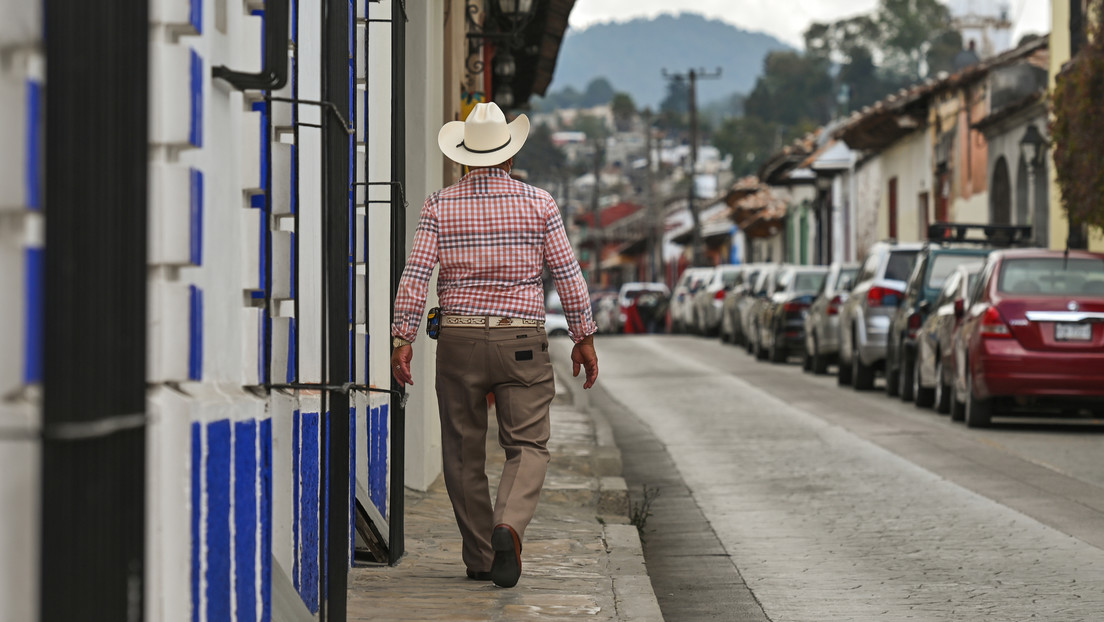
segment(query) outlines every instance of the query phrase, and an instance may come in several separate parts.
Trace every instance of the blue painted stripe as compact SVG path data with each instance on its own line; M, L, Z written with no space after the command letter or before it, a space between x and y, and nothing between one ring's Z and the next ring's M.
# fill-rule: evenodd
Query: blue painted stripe
M203 359L203 291L195 285L190 285L189 348L189 379L195 381L202 381Z
M189 22L195 29L197 34L202 34L203 30L202 24L203 14L202 8L203 6L203 0L190 0L190 5Z
M25 313L24 334L24 361L23 380L25 384L41 383L43 379L43 358L44 276L44 250L39 248L26 248L24 255L24 309Z
M386 516L388 455L387 444L389 421L389 406L385 404L372 410L372 420L371 427L368 432L370 452L369 475L369 493L371 500L382 515Z
M254 419L234 423L233 447L234 463L234 562L237 619L253 621L258 617L256 613L258 596L256 591L258 516L257 445L257 423Z
M207 562L206 585L207 605L206 610L207 620L231 620L231 500L231 428L229 420L221 420L207 425L208 446L206 472L207 518Z
M260 505L260 526L261 536L260 540L261 606L261 622L272 622L272 529L273 525L272 506L272 419L265 419L260 422Z
M190 237L189 260L192 265L197 266L202 265L203 237L204 180L204 172L191 167L189 188L190 198Z
M301 584L299 590L304 602L312 613L317 613L319 609L319 574L321 561L319 546L320 530L320 490L321 486L320 473L320 417L318 413L302 413L302 453L300 463L300 474L302 493L300 500L301 526Z
M357 412L356 408L350 408L350 422L349 437L350 441L349 472L349 545L348 558L351 564L355 552L356 494L357 459Z
M200 557L202 533L200 527L200 520L202 512L202 486L204 469L202 459L202 427L197 421L191 424L191 578L191 588L192 618L193 622L200 622L201 618L200 588L201 584L201 561Z
M202 59L195 50L191 50L190 76L191 112L189 132L189 143L196 147L202 147L203 140L203 85L204 79Z
M298 191L299 185L298 181L299 173L297 146L291 144L290 173L290 201L289 210L291 214L297 214L298 210Z
M286 382L291 383L297 379L297 322L295 318L290 318L289 323L288 348L286 378Z
M42 122L43 112L42 87L40 83L28 80L27 85L27 102L25 172L25 191L27 208L38 209L42 207L43 136L43 126Z
M292 579L295 589L299 590L301 585L300 558L299 554L300 548L300 532L301 514L300 510L301 486L299 475L302 450L301 443L301 416L299 410L294 410L292 418L292 443L291 447L293 483L292 488L292 506L293 510L292 523L293 564L292 573Z

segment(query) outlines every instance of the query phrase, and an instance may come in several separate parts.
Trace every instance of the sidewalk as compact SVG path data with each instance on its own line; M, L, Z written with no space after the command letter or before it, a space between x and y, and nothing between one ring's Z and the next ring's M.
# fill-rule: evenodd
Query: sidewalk
M580 379L570 377L569 340L553 339L550 344L556 364L557 396L551 408L552 437L549 444L552 458L540 503L523 542L523 573L517 586L509 589L467 579L460 555L460 537L444 485L440 477L427 492L406 491L406 554L395 567L354 568L349 577L348 620L396 621L435 620L465 621L564 620L579 618L640 622L663 620L648 576L636 528L628 523L629 508L619 455L610 426L601 414L588 412ZM492 412L488 441L488 472L493 488L500 474L502 452L497 443L497 429Z

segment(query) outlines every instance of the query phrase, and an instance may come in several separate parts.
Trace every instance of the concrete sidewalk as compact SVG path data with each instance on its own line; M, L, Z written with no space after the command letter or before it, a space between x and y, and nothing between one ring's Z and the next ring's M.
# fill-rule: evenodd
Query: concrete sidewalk
M628 523L629 507L620 458L609 424L599 412L589 412L579 378L570 377L570 341L554 338L550 344L556 364L557 395L551 410L551 460L543 494L523 545L523 572L517 587L506 589L467 579L460 552L460 537L443 482L440 477L427 492L406 491L406 554L395 567L354 568L349 577L348 620L382 621L430 620L499 621L526 619L555 620L587 617L592 620L655 621L663 619L647 573L637 529ZM498 481L503 453L497 442L497 429L492 412L488 443L488 472L493 487Z

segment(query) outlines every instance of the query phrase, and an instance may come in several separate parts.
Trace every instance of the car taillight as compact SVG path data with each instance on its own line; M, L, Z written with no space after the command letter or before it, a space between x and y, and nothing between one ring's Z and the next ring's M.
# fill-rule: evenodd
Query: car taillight
M901 292L891 288L876 286L869 288L867 295L867 302L869 307L892 306L897 306Z
M843 301L841 296L837 295L828 303L827 308L827 315L838 315L840 306L842 305Z
M794 313L799 312L807 307L808 305L801 302L792 301L784 303L783 308L784 313Z
M981 320L979 330L981 338L1007 338L1011 337L1011 332L1008 326L1003 319L996 307L989 307L985 312Z
M722 289L717 291L714 296L715 301L716 300L722 300L724 299L726 295L726 291Z
M910 339L914 339L921 327L922 321L921 315L918 313L912 313L908 319L908 334Z

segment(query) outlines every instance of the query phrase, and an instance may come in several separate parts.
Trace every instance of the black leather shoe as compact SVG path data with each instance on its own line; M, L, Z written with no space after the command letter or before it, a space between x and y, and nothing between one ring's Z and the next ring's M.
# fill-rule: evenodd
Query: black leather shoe
M515 530L508 525L500 524L494 528L492 535L492 547L495 553L491 571L491 578L496 585L507 588L515 586L520 578L521 570L521 542Z
M472 580L481 581L492 581L492 576L490 571L475 571L471 569L467 569L466 573L468 578Z

